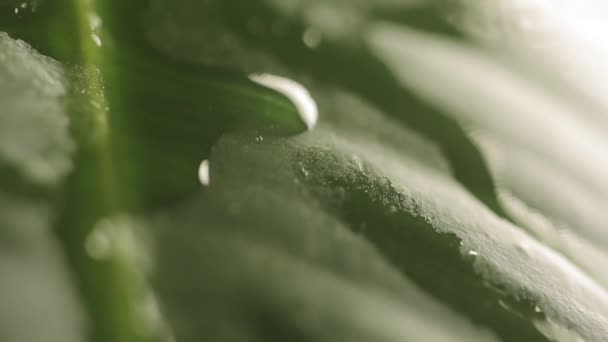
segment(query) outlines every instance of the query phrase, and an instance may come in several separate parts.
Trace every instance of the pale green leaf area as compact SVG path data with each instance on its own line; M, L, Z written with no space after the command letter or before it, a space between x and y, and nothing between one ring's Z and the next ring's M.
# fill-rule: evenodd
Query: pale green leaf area
M378 26L370 31L370 42L395 70L405 83L417 92L442 106L470 129L472 137L480 144L497 181L499 195L508 211L515 211L512 216L525 222L536 210L551 219L553 228L537 223L530 223L530 229L549 243L572 257L605 284L606 278L604 263L608 258L600 250L605 249L607 236L604 228L608 222L604 209L608 203L605 175L608 171L608 141L599 129L577 114L577 107L543 89L541 85L520 77L506 66L493 61L478 48L394 26ZM437 82L451 86L444 88L435 87ZM596 257L589 258L589 253L597 253ZM432 56L443 56L435 60ZM446 64L445 56L450 56Z
M65 90L63 71L59 63L39 54L23 41L13 40L4 33L0 33L0 175L0 280L0 341L60 341L71 342L82 341L85 330L84 312L63 255L52 229L56 216L56 206L53 201L59 186L72 168L71 157L74 147L68 129L68 122L62 103Z
M497 217L442 171L421 163L405 148L396 149L385 145L375 133L396 126L360 103L358 110L338 111L346 101L339 95L316 129L295 138L256 140L254 136L228 137L221 140L212 153L209 190L200 199L160 219L162 232L157 250L161 251L157 277L161 297L176 296L178 301L168 306L169 318L176 317L177 337L187 341L208 328L186 318L204 315L208 308L189 307L190 298L212 293L210 302L218 301L216 312L228 312L218 320L232 322L226 327L219 323L212 323L221 339L231 340L234 325L239 325L261 340L292 330L303 340L313 337L319 340L356 340L332 313L335 306L344 307L343 300L358 306L356 301L330 295L311 309L308 292L319 286L311 274L306 283L282 264L285 260L317 268L336 277L364 285L365 293L392 298L373 306L371 321L378 315L415 314L422 318L432 306L424 301L425 296L407 281L412 280L440 299L452 291L477 289L471 297L445 300L467 314L480 326L487 325L506 340L536 340L535 328L548 338L598 340L606 339L606 295L603 289L564 258L513 225ZM416 340L423 337L440 341L418 324L415 331L402 331L404 322L383 325L383 334L370 329L367 335L355 334L363 340ZM459 332L450 327L446 338L453 340L470 340L491 338L480 330L473 333L461 321ZM435 326L454 325L453 313L444 308L431 310L428 314ZM284 313L281 304L271 300L275 294L290 302L305 303L302 312ZM197 271L213 275L214 282L195 285ZM218 267L214 261L226 253L234 258L223 267ZM188 223L187 237L174 233L185 217ZM170 280L187 267L177 291ZM263 287L263 291L248 292L242 287L251 282ZM284 294L272 284L290 283L288 294ZM257 317L265 318L262 326L248 327ZM410 132L402 129L400 136L420 141ZM194 237L197 231L205 248L199 249ZM355 247L372 248L369 256ZM191 253L206 262L191 262ZM251 309L240 312L241 300ZM379 254L385 257L385 263L375 261ZM267 331L265 324L282 328ZM429 277L444 284L429 284ZM275 257L274 252L289 255L284 258ZM238 303L227 306L228 297ZM171 248L172 243L185 248ZM351 289L343 285L345 294Z
M605 43L604 5L599 1L543 1L309 0L9 0L0 4L0 341L98 342L417 341L608 341L607 247L608 161Z
M4 33L0 33L0 92L3 96L0 126L0 155L3 165L0 169L6 172L12 171L22 177L24 181L44 186L56 186L71 168L70 154L73 150L73 145L68 132L68 119L63 111L62 96L66 93L61 66L58 62L37 53L23 41L12 40Z

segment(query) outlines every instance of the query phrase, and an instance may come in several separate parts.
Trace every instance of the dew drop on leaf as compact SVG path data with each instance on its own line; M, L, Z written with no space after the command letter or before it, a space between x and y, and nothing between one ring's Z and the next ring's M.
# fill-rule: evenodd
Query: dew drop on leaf
M91 34L91 37L94 43L99 47L103 46L102 45L102 42L100 37L96 34Z
M296 81L280 76L269 74L254 74L250 76L251 80L261 85L276 91L282 94L292 102L296 108L301 118L309 130L313 128L316 124L318 119L318 108L316 102L311 96L307 89Z
M204 186L208 186L210 184L209 165L209 161L207 160L203 160L199 166L198 173L198 175L200 183Z

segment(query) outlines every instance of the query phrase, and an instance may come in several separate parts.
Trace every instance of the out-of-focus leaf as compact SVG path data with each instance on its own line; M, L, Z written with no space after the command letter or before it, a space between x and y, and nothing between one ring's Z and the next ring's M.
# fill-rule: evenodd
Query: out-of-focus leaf
M528 227L546 243L561 251L588 270L604 284L608 284L604 264L608 260L605 227L608 222L604 209L608 203L605 175L608 171L608 141L598 129L584 120L573 103L553 95L537 83L519 75L514 69L493 60L480 49L436 36L413 31L404 27L380 25L369 31L370 43L404 83L429 101L441 106L464 126L469 128L470 134L481 146L497 181L499 197L507 211L517 220ZM534 213L547 216L550 220L534 219Z
M84 315L64 260L64 256L52 232L52 226L58 212L53 200L57 195L58 188L72 167L73 144L68 131L68 122L63 103L63 97L66 93L63 69L57 62L40 55L24 42L12 39L6 33L0 33L0 175L0 276L0 341L26 341L75 342L84 340Z

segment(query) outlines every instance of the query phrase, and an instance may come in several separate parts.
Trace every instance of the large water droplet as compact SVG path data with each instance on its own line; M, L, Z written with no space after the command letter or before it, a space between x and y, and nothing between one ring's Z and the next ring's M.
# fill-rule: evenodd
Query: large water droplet
M293 80L280 76L269 74L254 74L250 76L251 80L259 84L279 92L291 100L298 111L301 118L309 130L315 126L318 119L318 108L316 103L306 88Z
M200 183L204 186L208 186L210 183L209 165L209 161L207 160L203 160L199 166L198 175Z

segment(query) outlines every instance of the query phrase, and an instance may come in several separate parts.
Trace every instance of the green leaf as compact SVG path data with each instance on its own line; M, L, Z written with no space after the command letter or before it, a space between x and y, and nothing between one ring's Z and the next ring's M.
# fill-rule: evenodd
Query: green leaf
M379 25L370 31L369 41L405 84L430 101L440 106L470 130L470 135L481 147L497 182L499 199L510 215L545 242L574 260L605 285L607 280L602 264L608 257L605 253L607 236L603 228L607 222L604 212L608 195L604 179L608 168L608 160L604 152L608 144L601 131L585 120L573 102L560 98L537 83L517 74L512 65L493 60L483 50L454 41L396 26ZM446 87L437 87L438 82ZM564 193L570 199L564 200Z
M599 5L588 9L566 2L571 10L554 11L535 2L523 13L518 2L317 0L173 0L35 0L24 2L11 0L0 3L0 32L0 58L0 233L3 238L0 293L0 339L14 341L396 341L602 341L608 339L608 303L605 272L606 174L603 67L597 62L585 70L586 57L599 62L604 50L592 40L604 27ZM535 45L564 38L546 52ZM572 66L583 70L579 79L566 71ZM527 23L539 22L544 38ZM555 57L569 49L570 62Z
M191 341L211 331L214 340L269 340L287 338L322 340L495 340L551 340L567 336L589 340L605 339L606 292L567 260L515 226L499 218L458 184L442 166L445 162L418 161L438 149L349 95L330 95L320 107L325 114L316 130L294 138L266 139L262 142L244 134L223 138L211 155L211 186L199 199L162 215L151 224L158 227L158 268L155 279L178 340ZM407 316L419 317L424 322L410 321ZM425 329L425 321L435 328ZM353 285L361 292L353 294Z

